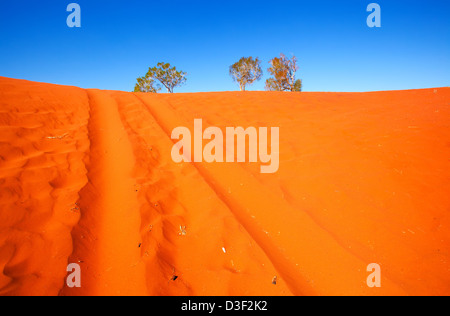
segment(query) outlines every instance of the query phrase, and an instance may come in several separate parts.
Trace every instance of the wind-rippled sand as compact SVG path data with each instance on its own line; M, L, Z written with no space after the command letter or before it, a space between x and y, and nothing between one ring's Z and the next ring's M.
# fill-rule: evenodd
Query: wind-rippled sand
M92 90L0 78L0 295L450 295L450 88L366 93L310 93L232 92L161 95ZM192 128L196 118L202 118L204 127L280 127L280 170L274 174L260 174L260 163L173 163L171 131L180 126ZM82 287L70 289L65 284L68 263L78 263L81 267ZM371 262L381 265L382 287L373 289L367 286L367 267Z

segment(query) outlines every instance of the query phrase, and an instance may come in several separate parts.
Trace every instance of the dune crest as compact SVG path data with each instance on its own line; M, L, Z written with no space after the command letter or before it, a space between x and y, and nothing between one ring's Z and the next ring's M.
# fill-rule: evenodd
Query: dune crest
M450 88L364 93L318 93L234 92L165 95L91 90L0 78L0 295L450 295L450 246ZM174 162L170 153L177 141L170 137L176 127L194 128L194 120L203 119L203 127L279 127L279 171L272 174L261 174L259 163L238 163ZM67 288L65 280L68 263L79 263L82 274L81 288ZM367 287L367 267L373 263L381 265L382 288Z

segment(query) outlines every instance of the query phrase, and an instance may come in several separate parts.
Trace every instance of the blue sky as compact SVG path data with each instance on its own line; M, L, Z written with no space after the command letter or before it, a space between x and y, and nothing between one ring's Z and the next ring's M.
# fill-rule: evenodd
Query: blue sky
M0 0L0 76L89 88L132 91L137 77L144 75L150 67L161 61L169 62L188 73L188 83L174 92L230 91L239 89L228 75L228 67L243 56L256 56L261 59L265 77L248 90L263 90L270 59L282 53L297 56L300 67L297 77L303 80L304 91L368 91L441 87L450 85L450 0L354 0L332 1L313 0L277 1L196 0L174 1L130 0L126 1L104 0L62 0L46 1ZM366 23L367 15L366 8L371 1L381 5L382 28L369 28ZM66 6L74 1L81 6L81 28L68 28Z

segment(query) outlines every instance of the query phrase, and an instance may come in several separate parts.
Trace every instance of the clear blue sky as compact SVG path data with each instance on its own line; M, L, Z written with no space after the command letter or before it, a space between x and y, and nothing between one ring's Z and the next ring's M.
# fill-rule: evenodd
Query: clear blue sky
M252 86L249 90L263 90L267 75L268 61L282 52L289 56L295 53L301 66L297 76L304 81L304 91L366 91L441 87L450 85L450 0L345 0L341 1L305 0L250 1L240 0L196 0L174 1L130 0L126 1L106 0L62 0L46 1L0 0L0 76L83 87L132 91L137 77L145 74L149 67L160 61L169 62L188 73L187 84L175 92L227 91L239 89L227 74L229 66L243 56L257 56L263 61L264 79ZM381 5L382 28L369 28L366 23L367 16L366 7L372 1ZM68 28L66 6L74 1L81 6L81 28Z

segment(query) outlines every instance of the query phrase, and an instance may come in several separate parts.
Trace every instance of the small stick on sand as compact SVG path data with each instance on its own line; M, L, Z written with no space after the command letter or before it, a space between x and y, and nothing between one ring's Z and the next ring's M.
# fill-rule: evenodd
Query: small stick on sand
M275 276L272 281L273 286L274 285L277 285L277 276Z
M58 136L51 136L45 138L47 139L56 139L60 140L68 136L70 134L66 133L64 135Z
M185 236L187 235L186 226L181 226L180 224L180 232L177 234L180 236Z

